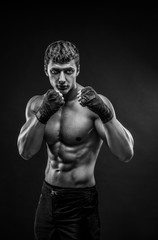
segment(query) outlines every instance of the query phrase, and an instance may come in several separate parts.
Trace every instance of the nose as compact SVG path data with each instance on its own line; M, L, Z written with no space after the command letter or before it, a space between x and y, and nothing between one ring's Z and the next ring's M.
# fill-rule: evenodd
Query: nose
M65 81L65 76L63 71L61 71L59 78L59 84L64 84L66 80Z

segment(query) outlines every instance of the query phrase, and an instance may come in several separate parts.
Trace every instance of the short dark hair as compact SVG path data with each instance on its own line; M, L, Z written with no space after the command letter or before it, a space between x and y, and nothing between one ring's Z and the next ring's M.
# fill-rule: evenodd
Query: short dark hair
M76 66L77 66L77 70L79 71L80 63L79 64L80 60L79 52L76 46L72 43L68 41L60 40L55 42L54 42L50 44L47 48L45 52L44 59L44 68L46 75L47 73L47 67L49 63L49 62L51 59L54 63L63 64L70 62L71 60L75 60Z

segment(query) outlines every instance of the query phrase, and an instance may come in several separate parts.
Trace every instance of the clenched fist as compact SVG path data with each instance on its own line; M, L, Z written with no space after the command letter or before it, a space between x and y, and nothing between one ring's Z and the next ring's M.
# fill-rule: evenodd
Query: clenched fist
M113 114L109 108L103 101L100 97L95 91L92 87L88 86L81 90L80 89L77 96L78 98L79 103L84 107L86 106L92 111L99 115L99 116L103 123L105 123L109 121L113 118Z
M64 105L64 98L63 98L61 93L58 92L53 89L49 89L44 96L43 102L42 103L36 114L35 114L37 118L41 123L46 124L50 117L56 112L60 109L60 107Z

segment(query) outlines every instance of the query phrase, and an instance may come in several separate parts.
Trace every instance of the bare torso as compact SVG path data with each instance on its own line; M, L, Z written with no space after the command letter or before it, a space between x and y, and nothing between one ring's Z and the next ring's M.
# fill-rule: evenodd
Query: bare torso
M45 180L49 183L56 186L69 187L86 187L95 185L94 170L95 165L98 154L102 144L102 141L97 133L95 128L94 121L96 117L95 114L86 107L82 107L78 102L77 98L73 100L68 102L56 113L51 117L47 123L45 130L44 139L46 142L47 147L48 159L46 168L45 173Z

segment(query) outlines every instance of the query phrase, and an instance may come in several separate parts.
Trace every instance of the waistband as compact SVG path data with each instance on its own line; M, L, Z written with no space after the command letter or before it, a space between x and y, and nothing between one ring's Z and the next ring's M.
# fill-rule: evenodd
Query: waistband
M81 193L88 192L96 192L96 185L89 187L83 187L77 188L79 187L75 188L71 187L72 188L66 187L61 187L49 184L49 183L44 180L43 183L43 187L48 188L46 189L52 190L56 192L62 192L75 193L79 193L83 192Z

